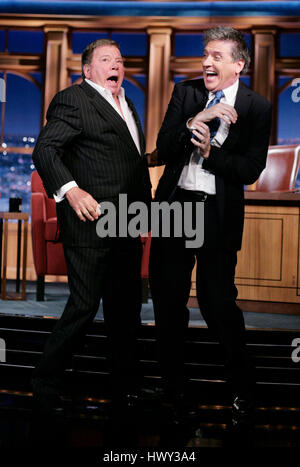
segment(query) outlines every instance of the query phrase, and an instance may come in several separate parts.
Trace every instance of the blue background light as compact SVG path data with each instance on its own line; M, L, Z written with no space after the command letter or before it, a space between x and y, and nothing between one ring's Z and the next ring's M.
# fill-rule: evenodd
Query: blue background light
M32 147L39 133L41 126L41 119L42 97L40 89L23 77L7 73L7 89L5 115L4 141L7 146ZM0 210L8 210L8 197L17 196L23 198L22 210L30 212L30 174L34 168L30 154L14 154L2 152L0 156ZM147 33L128 33L114 32L109 36L107 32L74 32L72 36L72 43L73 53L80 54L87 44L96 39L110 37L120 43L121 49L124 56L147 56ZM296 103L292 101L292 93L295 88L290 85L278 96L278 144L300 144L300 102ZM42 54L44 50L44 33L37 31L9 31L8 38L8 52ZM174 55L178 57L183 56L201 56L203 52L201 34L176 33L174 44ZM279 46L281 57L300 57L300 33L282 33ZM134 102L144 127L146 103L145 93L131 82L125 79L123 85L127 95ZM5 50L5 32L0 30L0 53ZM145 74L133 77L145 88L147 80ZM292 78L286 77L278 77L278 89ZM38 83L42 83L42 73L31 73ZM175 76L173 81L177 82L187 78L183 76ZM246 40L251 48L251 35L246 33ZM250 87L250 76L241 78ZM72 81L76 80L80 75L72 75ZM300 187L300 175L296 185ZM0 119L3 108L0 104ZM4 73L0 74L1 79Z

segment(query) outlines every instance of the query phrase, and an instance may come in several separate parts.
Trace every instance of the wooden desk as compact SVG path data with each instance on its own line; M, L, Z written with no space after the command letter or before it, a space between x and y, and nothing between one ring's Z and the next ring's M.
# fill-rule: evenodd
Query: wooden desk
M272 192L268 193L258 192L245 192L245 221L242 248L238 255L238 260L235 283L238 289L238 299L243 300L252 300L272 302L300 303L300 268L299 264L300 252L300 232L299 228L300 218L300 193L294 192Z
M29 214L20 212L0 212L0 268L2 269L1 292L1 296L2 300L26 300L26 276L27 254L27 244L28 224ZM16 290L15 294L11 292L7 293L6 287L7 269L8 236L8 221L17 219L18 223L17 259L17 267ZM23 247L22 270L22 289L21 293L19 292L20 280L20 268L21 246L22 222L24 222L23 227ZM2 250L2 239L3 241L3 253ZM3 229L3 219L4 221L4 232Z
M235 283L238 289L238 300L244 300L289 303L300 304L300 192L275 192L267 193L251 191L245 193L245 221L242 248L238 255L238 261L236 270ZM191 298L196 296L195 283L195 267L192 276Z

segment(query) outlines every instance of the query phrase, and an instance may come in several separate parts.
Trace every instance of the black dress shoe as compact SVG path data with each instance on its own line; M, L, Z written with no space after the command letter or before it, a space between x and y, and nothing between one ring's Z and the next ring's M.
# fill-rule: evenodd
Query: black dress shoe
M158 388L151 389L145 388L139 388L139 389L132 391L128 392L125 397L127 401L128 405L138 405L150 403L161 403L163 399L164 395L164 391L162 389Z
M59 414L63 412L63 407L62 400L56 387L52 385L43 384L39 381L32 381L33 393L33 410L34 414L49 414L51 413L55 414Z
M171 417L171 422L176 425L177 424L186 424L194 421L198 419L200 413L196 403L192 400L188 398L182 393L175 395L177 396L172 398L167 401L166 405L169 405L170 409Z
M33 394L33 410L34 414L39 415L39 414L44 415L49 414L58 415L62 415L64 411L62 400L58 394L38 393Z
M236 395L233 399L231 418L224 433L224 447L232 449L252 449L255 444L254 415L254 404L252 396Z
M240 428L252 425L253 421L254 409L254 403L252 395L235 395L233 398L231 423L233 428Z
M59 387L57 383L51 380L36 377L31 379L31 386L33 390L33 409L35 413L56 413L58 414L63 412L63 404L60 395Z

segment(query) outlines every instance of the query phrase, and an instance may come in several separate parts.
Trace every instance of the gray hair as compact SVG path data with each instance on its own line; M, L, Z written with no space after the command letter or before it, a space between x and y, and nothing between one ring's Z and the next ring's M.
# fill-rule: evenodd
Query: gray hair
M104 46L112 46L117 47L120 51L120 46L116 41L109 39L104 39L99 39L87 45L87 46L82 53L81 59L82 67L82 77L85 78L84 69L85 68L83 68L85 64L91 64L94 51L96 48Z
M234 62L241 60L244 60L245 64L242 73L246 73L250 64L250 52L247 44L245 40L244 36L240 31L236 30L229 26L219 26L205 31L203 41L205 47L210 41L220 40L221 41L229 41L233 43L232 52L232 57Z

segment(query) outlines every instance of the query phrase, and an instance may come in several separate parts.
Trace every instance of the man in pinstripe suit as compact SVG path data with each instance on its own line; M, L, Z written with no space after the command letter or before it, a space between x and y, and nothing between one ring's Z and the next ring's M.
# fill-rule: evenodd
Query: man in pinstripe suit
M140 122L132 102L126 97L121 86L124 76L124 66L118 43L107 39L102 39L88 45L82 55L82 70L84 81L79 85L74 85L58 93L51 102L47 114L47 123L40 133L33 155L33 160L42 179L48 196L56 199L60 237L63 243L68 272L70 296L63 313L46 344L41 360L33 375L32 384L37 406L46 410L58 405L62 375L75 349L98 310L100 300L103 300L104 318L111 348L113 393L119 400L136 388L137 380L136 333L140 323L141 295L140 267L141 257L141 243L139 238L100 238L96 232L96 222L101 214L101 202L108 201L118 205L119 194L126 193L129 203L133 201L151 202L151 187L146 159L144 158L145 142Z

